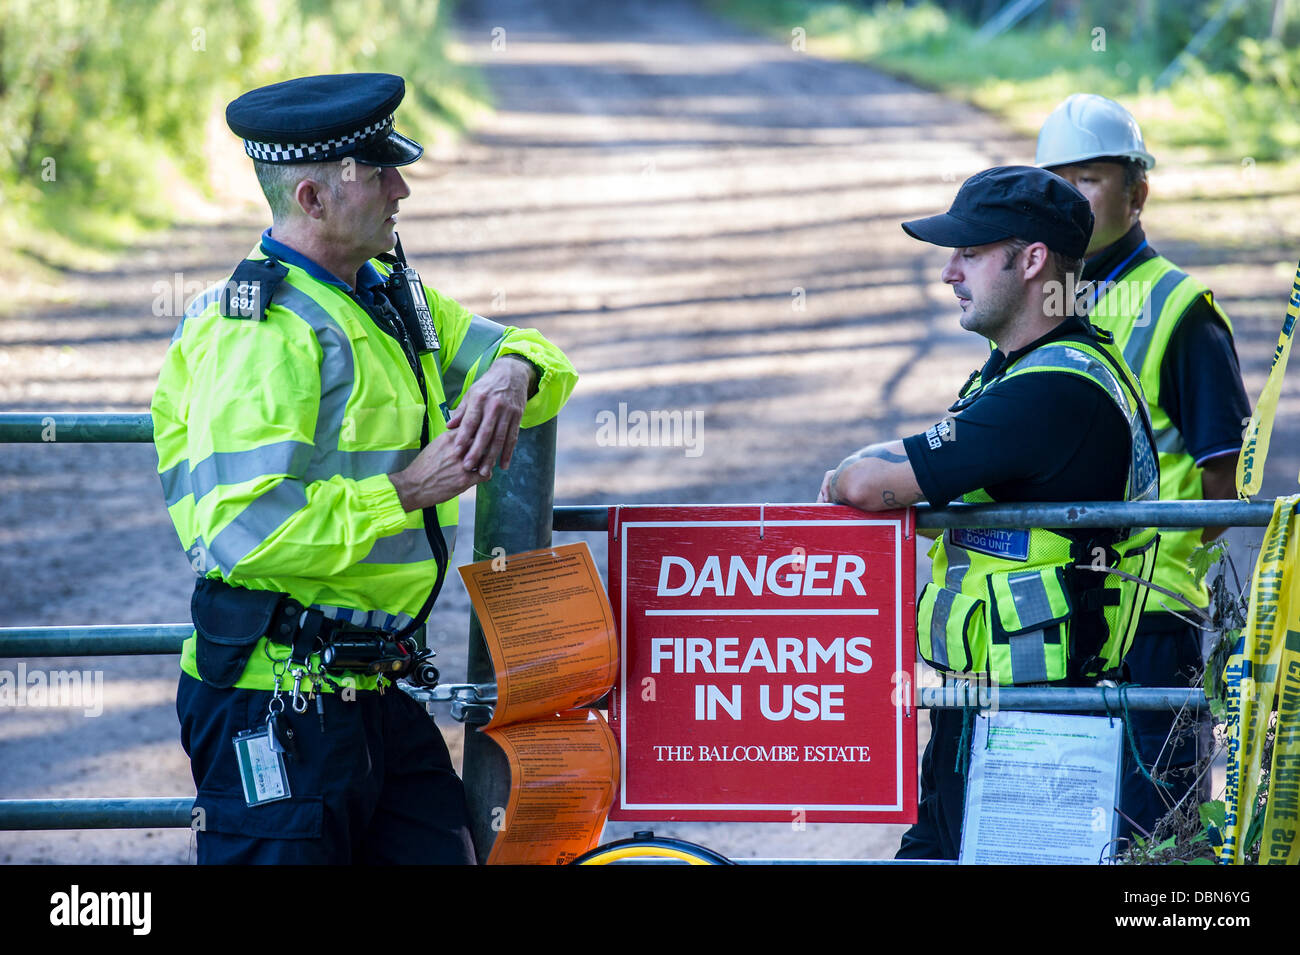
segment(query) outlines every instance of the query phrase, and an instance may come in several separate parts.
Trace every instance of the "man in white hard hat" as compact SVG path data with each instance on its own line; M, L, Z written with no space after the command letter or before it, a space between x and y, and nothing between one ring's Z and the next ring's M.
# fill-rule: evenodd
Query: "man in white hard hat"
M1051 113L1039 133L1035 163L1067 179L1088 198L1096 221L1080 278L1081 300L1094 324L1112 332L1147 394L1159 453L1161 499L1235 499L1235 473L1243 420L1250 414L1228 318L1208 290L1150 247L1139 220L1148 196L1147 172L1156 164L1133 117L1118 103L1094 94L1073 94ZM1195 732L1171 733L1171 716L1158 713L1134 713L1131 718L1144 767L1173 786L1153 786L1135 766L1126 766L1120 811L1146 832L1194 783ZM1126 658L1134 683L1152 686L1187 685L1202 666L1199 630L1171 612L1184 609L1177 600L1152 591L1132 650ZM1220 528L1163 531L1154 583L1177 593L1197 607L1208 607L1209 592L1190 575L1186 564L1194 548L1222 533Z

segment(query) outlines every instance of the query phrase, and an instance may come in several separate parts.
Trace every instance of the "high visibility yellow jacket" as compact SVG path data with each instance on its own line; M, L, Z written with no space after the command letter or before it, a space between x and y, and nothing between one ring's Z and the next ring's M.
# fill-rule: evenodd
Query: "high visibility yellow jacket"
M190 304L166 353L152 407L160 476L169 513L196 573L249 589L281 592L358 625L400 627L417 615L438 574L437 562L425 534L423 511L404 512L388 474L406 467L419 453L422 424L427 416L430 442L447 429L439 405L455 407L480 373L497 357L513 353L531 361L541 371L536 394L528 401L521 426L530 427L554 417L570 394L578 376L563 353L534 330L503 326L473 314L453 300L424 287L442 348L420 357L428 392L427 406L400 343L381 328L353 294L287 262L288 273L266 307L264 320L229 318L221 313L222 282ZM272 689L272 660L287 657L288 647L258 643L236 687ZM451 554L459 516L455 497L435 509ZM198 679L194 636L184 646L181 668ZM374 677L357 677L357 688L374 687ZM255 262L267 258L259 246L248 257ZM371 261L382 276L388 266Z
M989 673L1000 684L1041 683L1093 678L1116 669L1130 647L1147 590L1131 579L1079 567L1114 568L1131 577L1148 579L1157 553L1155 528L1128 529L1111 534L1099 532L1100 554L1088 543L1042 527L1023 532L946 530L930 549L933 576L918 599L918 647L921 657L941 671ZM1131 448L1126 500L1155 500L1158 482L1156 456L1141 390L1108 335L1092 342L1073 337L1054 340L1025 354L980 387L981 392L1006 379L1025 374L1072 374L1093 382L1109 396L1129 424ZM993 498L981 488L962 495L963 503L988 503ZM979 400L974 392L962 398Z
M1202 469L1198 467L1163 406L1161 392L1161 376L1166 350L1186 310L1201 296L1211 304L1231 334L1231 322L1204 286L1159 255L1138 264L1105 289L1088 316L1091 322L1111 332L1135 375L1139 377L1149 403L1161 471L1160 498L1168 500L1199 500L1203 499ZM1161 535L1160 552L1152 582L1182 595L1198 607L1209 606L1208 589L1204 583L1197 584L1187 565L1193 550L1201 544L1201 528L1165 530ZM1177 609L1181 605L1165 599Z

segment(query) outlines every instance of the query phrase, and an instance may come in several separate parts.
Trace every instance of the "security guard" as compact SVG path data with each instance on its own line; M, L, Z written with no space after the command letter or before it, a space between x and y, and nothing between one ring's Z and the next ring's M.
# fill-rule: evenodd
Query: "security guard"
M1036 163L1069 180L1089 199L1096 223L1086 254L1080 289L1092 323L1111 332L1145 391L1155 431L1161 474L1160 498L1177 500L1236 499L1235 474L1243 424L1250 414L1228 318L1208 289L1151 248L1139 220L1149 192L1145 173L1155 165L1136 121L1120 104L1099 95L1075 94L1066 99L1046 120L1038 137ZM1128 756L1120 811L1149 834L1158 820L1195 782L1196 730L1173 731L1173 715L1136 711L1131 717L1140 757L1170 788L1153 786ZM1176 600L1157 592L1149 597L1127 665L1133 682L1151 686L1194 685L1202 669L1200 630L1174 613L1185 608ZM1191 576L1187 562L1194 548L1220 534L1222 529L1170 529L1163 533L1153 582L1203 609L1209 605L1208 590Z
M1154 440L1140 390L1111 340L1074 314L1071 284L1093 228L1087 200L1064 179L1034 167L998 167L965 181L948 213L902 224L910 236L954 250L940 278L952 286L961 309L961 326L988 338L995 347L983 368L970 377L949 417L923 433L862 449L825 474L819 499L876 511L926 501L931 504L1155 499L1158 479ZM1092 684L1115 674L1132 634L1144 588L1091 566L1117 568L1138 578L1149 573L1155 554L1155 531L1003 530L947 530L931 549L933 576L918 600L918 648L922 657L942 672L988 675L1000 685ZM964 718L960 711L934 710L924 759L918 823L904 835L899 858L958 858L964 789L957 762Z
M251 91L228 105L227 124L242 138L271 208L273 224L230 278L190 304L168 348L152 406L159 470L169 513L199 576L192 604L196 634L184 643L177 708L198 794L195 805L199 863L472 863L463 790L440 734L421 707L400 691L384 692L390 677L432 678L416 637L448 570L457 524L457 495L509 463L518 431L555 416L577 379L569 360L537 333L491 323L422 283L393 250L398 203L411 194L398 168L420 159L423 148L392 128L405 82L387 73L304 77Z

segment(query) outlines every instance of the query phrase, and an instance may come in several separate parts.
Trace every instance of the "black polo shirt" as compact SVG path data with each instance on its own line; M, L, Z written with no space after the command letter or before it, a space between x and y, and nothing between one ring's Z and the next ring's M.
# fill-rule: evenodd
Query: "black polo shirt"
M1132 449L1128 423L1112 399L1095 384L1077 374L1035 373L1016 376L993 384L968 407L952 416L951 427L941 422L925 432L904 438L904 446L923 495L932 506L943 506L976 489L983 488L998 502L1058 502L1123 499ZM994 349L980 374L981 382L991 381L1005 366L1038 346L1070 336L1092 335L1083 319L1071 317L1031 344L1008 355Z
M1231 335L1215 308L1201 295L1185 309L1171 338L1161 366L1159 404L1182 435L1186 447L1198 465L1221 454L1240 451L1244 421L1252 413L1243 385L1238 358ZM1149 244L1133 255L1146 239L1140 223L1134 225L1124 237L1084 262L1081 280L1101 282L1128 258L1123 270L1110 281L1118 281L1141 264L1159 255Z

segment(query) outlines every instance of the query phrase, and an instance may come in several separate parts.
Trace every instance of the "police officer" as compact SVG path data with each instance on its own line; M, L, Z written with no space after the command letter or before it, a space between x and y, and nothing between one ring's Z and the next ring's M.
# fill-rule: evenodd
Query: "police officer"
M231 277L191 302L168 348L152 406L159 470L170 516L199 576L193 602L196 634L184 643L176 708L197 791L198 861L202 863L472 863L464 794L441 736L420 705L390 685L389 675L425 676L415 638L447 573L457 525L457 495L510 461L518 431L556 415L577 378L565 356L537 333L490 323L424 284L392 256L399 203L411 193L398 169L421 158L423 147L395 131L392 117L405 92L402 78L383 73L299 78L248 92L228 105L227 124L242 138L271 208L272 224Z
M963 327L987 338L995 347L983 368L972 374L947 418L921 434L863 448L826 473L818 499L870 510L929 504L1155 499L1157 482L1154 442L1139 389L1111 341L1073 313L1071 284L1091 234L1093 218L1086 199L1062 178L1034 167L997 167L965 181L947 213L902 224L908 235L953 250L940 278L954 289ZM1116 576L1082 569L1101 547L1107 565L1137 576L1149 571L1155 534L1152 529L1078 532L1035 530L947 530L931 549L933 576L918 600L918 649L926 662L947 673L987 675L1001 685L1089 685L1115 674L1133 627L1142 590ZM958 858L965 782L957 762L965 717L959 710L931 710L931 739L924 754L918 822L903 837L899 858Z
M1160 498L1177 500L1236 499L1235 476L1243 423L1250 415L1228 318L1207 288L1163 257L1149 244L1139 220L1148 196L1147 172L1156 164L1133 117L1120 104L1095 94L1074 94L1052 111L1039 133L1035 162L1072 182L1089 200L1096 222L1079 283L1091 322L1111 332L1145 391L1155 429L1161 474ZM1147 833L1195 782L1196 734L1192 727L1174 733L1172 714L1134 712L1131 717L1140 758L1167 786L1153 786L1128 755L1120 811ZM1185 606L1164 594L1150 595L1134 645L1126 660L1133 682L1151 686L1191 686L1199 677L1202 666L1200 630L1175 614ZM1197 584L1187 568L1192 550L1222 532L1218 529L1172 529L1162 532L1154 583L1178 594L1195 607L1206 608L1210 600L1205 584Z

